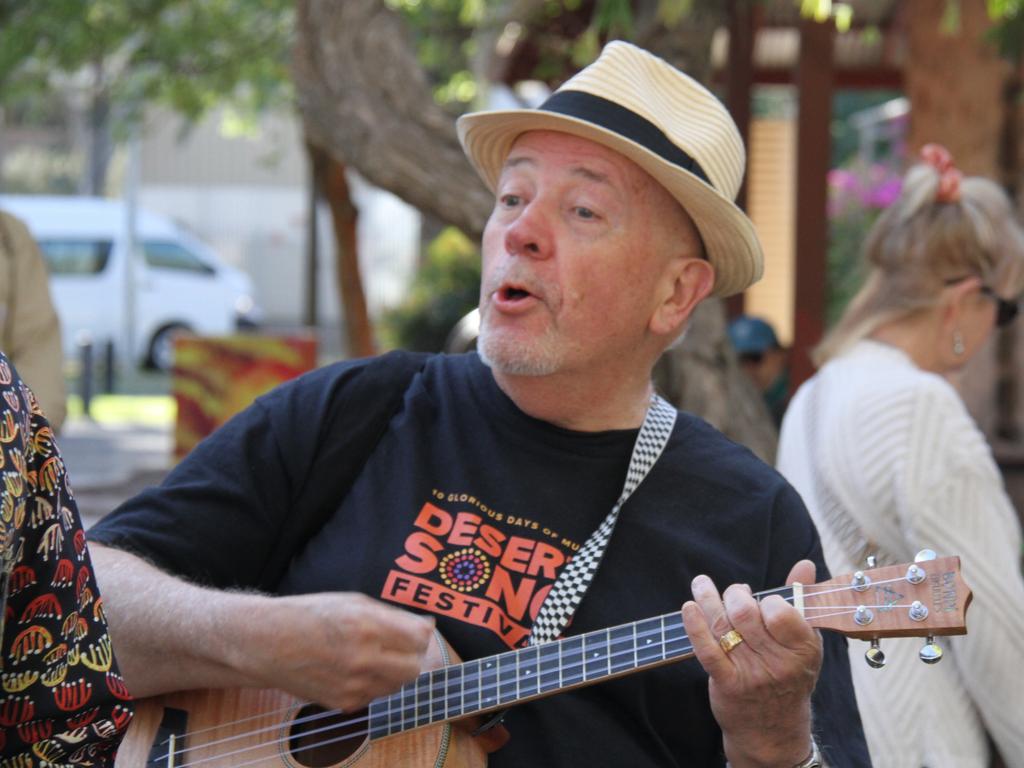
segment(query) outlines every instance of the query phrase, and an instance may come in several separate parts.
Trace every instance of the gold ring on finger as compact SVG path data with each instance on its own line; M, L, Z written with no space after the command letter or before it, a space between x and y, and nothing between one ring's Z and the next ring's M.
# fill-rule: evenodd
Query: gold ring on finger
M734 629L730 629L729 631L722 635L719 639L720 646L725 653L729 653L736 647L742 643L744 639L740 633Z

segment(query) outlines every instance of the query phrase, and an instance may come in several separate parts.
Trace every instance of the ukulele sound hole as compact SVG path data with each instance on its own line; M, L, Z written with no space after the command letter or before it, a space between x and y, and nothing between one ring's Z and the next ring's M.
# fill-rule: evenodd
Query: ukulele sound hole
M360 750L366 740L366 711L356 714L328 713L323 707L309 703L298 711L289 729L289 753L299 764L308 768L329 768L350 757Z

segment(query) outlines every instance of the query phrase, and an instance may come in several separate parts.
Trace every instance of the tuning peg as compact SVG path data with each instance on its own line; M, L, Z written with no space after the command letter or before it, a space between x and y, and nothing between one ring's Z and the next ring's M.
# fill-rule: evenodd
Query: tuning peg
M855 611L853 616L854 620L858 625L865 626L871 623L874 618L874 614L872 610L860 604Z
M934 637L929 635L926 639L926 642L919 652L919 657L921 661L927 664L934 664L940 661L943 656L943 649L935 642Z
M929 616L929 610L922 602L915 600L911 605L908 614L911 619L915 621L924 621Z
M874 669L879 669L884 667L886 663L885 653L881 650L879 640L877 638L870 640L870 647L865 653L865 659L867 664Z
M935 560L937 557L936 553L930 549L923 549L917 553L915 557L915 562L917 563Z
M851 582L851 586L855 591L860 592L866 591L869 587L871 583L871 578L862 571L857 570L853 575Z
M914 585L919 584L925 580L926 576L925 570L915 563L909 566L905 577L906 581Z

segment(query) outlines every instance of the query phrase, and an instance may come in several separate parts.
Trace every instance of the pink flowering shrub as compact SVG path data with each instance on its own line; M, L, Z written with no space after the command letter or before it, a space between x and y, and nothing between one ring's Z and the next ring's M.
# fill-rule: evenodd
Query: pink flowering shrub
M901 191L901 175L893 165L878 163L867 165L854 163L846 167L832 169L828 175L829 247L827 257L826 322L829 326L839 317L847 303L859 287L864 275L859 252L864 238L880 212L895 201Z
M901 188L901 176L894 168L876 162L869 166L859 166L832 169L828 175L829 194L828 209L830 219L869 210L877 212L886 208L898 198Z

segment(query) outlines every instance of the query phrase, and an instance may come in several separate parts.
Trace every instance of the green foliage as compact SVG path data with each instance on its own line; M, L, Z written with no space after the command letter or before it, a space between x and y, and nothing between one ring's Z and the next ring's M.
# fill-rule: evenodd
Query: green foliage
M850 3L834 2L830 0L797 0L800 6L800 14L806 18L812 18L817 22L822 23L833 20L838 31L845 32L850 29L853 17L853 7Z
M986 11L993 25L986 35L988 41L996 47L1000 54L1014 63L1019 63L1024 56L1024 0L986 0ZM961 0L947 0L940 23L940 28L944 34L951 35L957 34L961 28Z
M834 325L863 282L865 271L861 254L862 242L879 214L878 210L865 209L850 210L846 214L832 218L829 224L829 243L826 255L826 268L827 272L825 306L825 316L826 328Z
M400 348L425 351L440 351L448 335L460 318L477 306L481 275L479 250L458 229L448 227L428 246L425 260L404 303L385 314L379 326L384 345L389 348Z
M902 186L899 169L902 159L902 141L881 161L866 166L854 157L844 165L829 172L829 244L827 253L826 324L830 326L836 321L861 284L865 274L861 253L862 244L876 220L899 196Z
M632 12L629 0L596 0L592 23L600 34L607 38L630 38L633 33Z
M1024 0L988 0L987 7L990 18L997 22L989 34L989 39L998 49L1003 56L1018 64L1024 57Z
M462 110L477 98L478 93L471 65L482 30L491 33L491 39L507 34L511 25L516 28L513 38L529 40L530 73L516 72L516 77L529 77L551 83L560 82L570 73L593 60L606 40L616 38L629 39L635 34L633 3L628 0L549 0L540 4L535 18L517 18L502 29L509 4L508 0L385 0L388 6L402 13L415 36L419 61L435 81L435 96L438 102ZM657 19L669 28L677 26L692 9L695 0L657 0Z
M475 99L478 90L469 64L475 51L474 33L480 25L485 24L489 11L502 4L497 0L385 0L388 6L402 14L413 33L417 47L417 56L421 64L435 82L435 99L442 104L449 104L460 110Z
M1000 54L1014 63L1019 63L1024 56L1024 0L986 0L986 11L993 25L985 37L999 50ZM948 35L954 35L960 32L962 17L961 0L947 0L939 23L941 31Z
M56 78L84 80L83 87L107 92L113 104L138 106L145 102L161 102L191 119L200 118L211 106L228 101L238 112L253 112L291 101L288 61L294 22L293 0L50 0L32 3L9 0L0 9L0 104L48 91Z
M959 31L961 24L961 10L959 0L948 0L945 6L940 22L940 30L947 35L954 35Z
M687 15L691 12L693 4L693 0L661 0L658 5L657 16L658 20L667 28L672 29L679 25Z
M1024 0L986 0L987 13L994 25L987 35L988 40L999 50L1000 54L1018 64L1024 56ZM853 3L834 2L830 0L792 0L799 5L801 16L823 22L833 19L839 32L847 32L851 28L854 15ZM962 19L962 0L946 0L938 25L943 34L954 35L960 32ZM933 23L928 19L919 20L915 17L913 23Z

